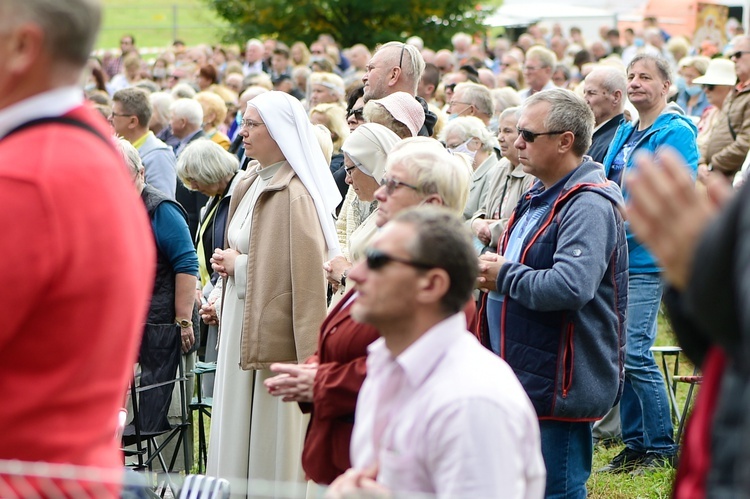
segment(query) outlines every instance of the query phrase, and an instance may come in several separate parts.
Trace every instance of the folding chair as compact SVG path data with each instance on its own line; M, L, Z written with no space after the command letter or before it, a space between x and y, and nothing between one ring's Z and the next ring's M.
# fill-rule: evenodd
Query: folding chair
M661 354L661 362L671 408L672 415L674 420L677 424L677 429L675 437L675 442L679 444L683 433L685 423L694 394L695 385L702 383L702 377L697 366L693 370L692 375L686 376L679 374L680 360L682 349L678 346L655 346L650 349L652 352ZM685 402L681 407L677 399L677 391L678 383L686 383L690 385ZM674 358L674 365L673 370L669 368L668 360L669 356Z
M203 473L207 462L207 443L205 427L206 419L211 419L212 401L212 397L203 397L202 376L206 374L215 373L216 369L216 362L197 362L195 367L192 372L195 376L196 392L196 396L192 398L189 408L191 412L191 418L197 411L198 417L198 473Z
M187 410L186 384L187 378L184 371L184 356L180 355L180 359L178 363L178 376L168 381L142 386L136 386L136 374L131 381L130 398L132 403L133 417L132 423L126 426L122 437L123 451L126 457L136 457L136 461L125 466L136 471L153 473L155 461L159 464L160 469L153 487L163 498L168 486L172 491L172 495L176 495L177 488L171 476L174 470L178 455L182 450L185 464L190 462L190 454L192 450L185 444L190 426ZM179 422L156 431L147 431L142 428L142 409L139 403L139 395L161 388L167 387L172 388L176 383L179 388L181 413ZM167 447L174 439L175 445L171 456L166 455ZM135 449L129 448L135 445Z

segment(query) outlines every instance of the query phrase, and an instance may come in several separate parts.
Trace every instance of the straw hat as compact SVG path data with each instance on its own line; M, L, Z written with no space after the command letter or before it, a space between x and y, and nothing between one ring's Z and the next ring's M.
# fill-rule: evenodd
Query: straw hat
M694 79L692 83L704 85L721 85L732 86L736 84L737 78L735 70L735 66L733 62L727 59L719 58L712 59L709 63L708 68L703 76Z

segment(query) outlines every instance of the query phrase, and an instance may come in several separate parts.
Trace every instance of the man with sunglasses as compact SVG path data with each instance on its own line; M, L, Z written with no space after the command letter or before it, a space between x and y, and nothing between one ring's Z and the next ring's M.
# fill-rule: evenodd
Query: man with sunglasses
M358 489L383 491L387 489L400 496L421 493L442 497L475 497L542 498L544 489L544 466L541 457L538 425L527 396L507 364L482 347L467 330L462 308L471 297L478 266L469 233L455 214L439 207L419 207L404 211L387 223L371 243L365 258L348 273L359 293L350 311L354 320L376 327L381 337L370 345L367 360L368 374L358 397L352 441L353 467L333 483L326 498L347 497Z
M482 339L512 367L533 403L540 421L542 451L547 469L546 497L585 499L593 452L591 423L603 417L618 400L622 385L625 310L627 299L627 251L623 219L619 211L624 200L617 185L607 181L600 165L584 155L590 146L595 117L584 100L568 90L555 89L535 93L524 102L518 122L519 135L515 144L523 170L540 179L523 197L510 219L499 247L499 254L487 253L481 257L479 286L489 292L480 310Z
M364 100L366 104L370 100L381 99L393 93L401 91L414 96L423 108L425 115L425 121L419 133L420 136L432 136L434 127L437 122L437 116L428 109L427 102L416 94L425 65L424 59L416 47L400 42L392 41L381 46L367 64L362 80L364 84Z
M700 166L700 174L704 174L709 171L716 171L722 173L731 181L736 173L740 170L750 147L750 37L745 36L737 39L734 43L732 54L728 57L734 64L735 72L737 76L737 84L725 99L720 114L716 119L705 148L701 151Z

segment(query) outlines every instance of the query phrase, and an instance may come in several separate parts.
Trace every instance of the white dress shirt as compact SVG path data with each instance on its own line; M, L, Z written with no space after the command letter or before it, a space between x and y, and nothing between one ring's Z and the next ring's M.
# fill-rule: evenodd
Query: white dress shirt
M392 357L382 338L370 345L367 363L367 376L358 397L351 449L353 468L365 469L379 463L378 481L395 492L417 492L434 494L439 497L506 498L542 498L545 490L545 470L542 456L538 421L530 401L510 367L501 359L480 345L474 336L466 331L464 313L459 313L437 324L397 357Z

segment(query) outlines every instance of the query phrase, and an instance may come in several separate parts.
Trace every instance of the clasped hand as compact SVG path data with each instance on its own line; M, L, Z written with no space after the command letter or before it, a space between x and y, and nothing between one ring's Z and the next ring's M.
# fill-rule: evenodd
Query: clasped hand
M318 363L300 364L295 364L273 363L270 368L273 372L279 373L278 375L265 380L264 384L268 391L273 396L281 396L284 402L313 402L313 386L318 367Z
M216 248L211 258L212 269L220 275L221 277L226 278L229 276L234 276L235 268L235 260L240 253L233 249L229 249L223 250L219 248Z

